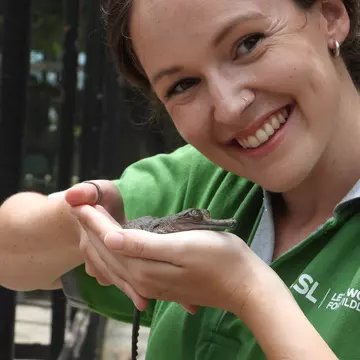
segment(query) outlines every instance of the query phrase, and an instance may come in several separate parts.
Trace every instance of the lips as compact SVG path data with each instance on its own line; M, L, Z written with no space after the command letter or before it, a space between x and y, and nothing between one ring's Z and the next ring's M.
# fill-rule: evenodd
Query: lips
M292 105L287 105L275 113L274 113L262 122L261 126L256 129L252 134L245 136L240 137L236 137L235 140L242 148L247 149L253 149L258 147L267 142L286 122L292 109Z

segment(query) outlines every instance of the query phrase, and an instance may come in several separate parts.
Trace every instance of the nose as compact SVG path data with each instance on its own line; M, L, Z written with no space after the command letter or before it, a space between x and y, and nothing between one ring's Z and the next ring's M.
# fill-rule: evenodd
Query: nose
M212 98L212 102L214 107L214 117L217 122L230 125L239 123L239 118L247 107L253 103L255 96L254 92L248 89L241 87L229 78L229 80L223 79L220 82L218 78L216 82L212 87L210 94Z

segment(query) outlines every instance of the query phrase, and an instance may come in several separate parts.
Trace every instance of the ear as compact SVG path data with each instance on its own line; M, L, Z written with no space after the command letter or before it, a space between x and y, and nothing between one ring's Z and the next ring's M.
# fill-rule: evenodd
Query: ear
M321 10L322 16L324 17L326 24L326 28L329 45L330 48L333 48L334 41L338 41L341 45L347 37L350 31L350 20L349 15L344 4L342 0L320 0Z

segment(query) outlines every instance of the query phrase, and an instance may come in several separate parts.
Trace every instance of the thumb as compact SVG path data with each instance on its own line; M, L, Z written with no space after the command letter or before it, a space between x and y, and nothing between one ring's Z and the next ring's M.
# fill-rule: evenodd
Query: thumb
M117 252L125 256L172 263L172 264L181 266L177 262L183 257L179 255L186 249L186 243L192 241L189 240L191 231L186 232L188 237L184 238L184 235L180 233L160 234L137 229L124 229L116 232L110 231L104 236L104 244L109 250Z
M107 181L96 180L91 182L95 183L94 184L87 182L80 183L75 185L66 191L65 192L65 199L70 206L86 205L94 205L98 202L99 192L95 185L99 186L99 189L101 189L102 197L101 201L106 200L102 198L104 198L104 194L109 186Z
M108 180L93 180L92 182L99 186L102 195L99 204L105 208L115 219L121 223L125 222L126 220L124 212L124 204L119 190L115 184ZM97 188L94 184L84 182L75 185L66 191L65 192L65 199L70 206L75 207L81 205L95 205L99 198L99 193Z

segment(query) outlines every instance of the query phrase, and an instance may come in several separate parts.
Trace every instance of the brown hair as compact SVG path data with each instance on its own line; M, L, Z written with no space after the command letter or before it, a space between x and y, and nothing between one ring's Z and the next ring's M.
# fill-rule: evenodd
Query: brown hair
M133 85L145 91L150 91L151 87L147 77L134 51L129 34L129 23L131 14L132 0L103 0L102 13L103 11L103 18L107 28L107 36L110 50L119 73ZM360 90L360 0L342 0L347 10L350 20L350 33L344 42L341 46L341 54L356 87ZM306 10L311 9L317 0L292 0L300 7Z

